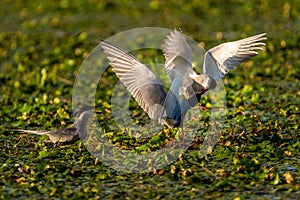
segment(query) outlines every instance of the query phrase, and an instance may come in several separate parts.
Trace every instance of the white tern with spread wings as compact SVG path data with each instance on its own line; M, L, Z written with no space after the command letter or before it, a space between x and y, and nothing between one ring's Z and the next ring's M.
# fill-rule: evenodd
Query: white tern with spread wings
M240 40L221 44L213 48L206 52L204 60L203 69L204 74L199 75L192 69L192 51L186 40L181 32L174 30L168 35L163 44L163 50L165 58L165 68L169 77L172 82L167 94L164 90L159 80L155 75L148 67L137 60L134 56L110 43L103 41L100 44L106 54L112 68L116 75L135 99L142 108L148 114L151 119L156 119L170 127L178 127L182 126L184 116L190 107L195 106L205 92L216 87L218 81L224 77L230 70L237 66L242 62L258 54L257 51L263 49L260 47L266 45L262 41L266 40L265 33L260 34Z

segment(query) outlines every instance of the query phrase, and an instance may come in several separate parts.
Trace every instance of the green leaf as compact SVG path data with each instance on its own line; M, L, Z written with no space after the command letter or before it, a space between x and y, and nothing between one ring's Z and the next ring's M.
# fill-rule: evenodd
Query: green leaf
M276 185L280 183L281 182L280 179L279 174L277 173L274 180L271 182L275 185Z
M39 138L39 141L43 142L49 139L49 136L45 134L43 135Z
M41 159L45 158L49 156L49 153L47 149L46 148L44 149L43 150L39 152L39 154L38 158Z
M160 139L160 135L156 134L158 135L154 135L150 140L150 143L154 144L158 142L159 140L160 142L161 137Z
M27 113L31 112L32 106L31 106L26 103L22 104L24 105L18 110L22 113Z
M70 117L68 113L62 108L60 108L57 110L57 114L58 114L60 118L65 119L70 119Z
M249 94L253 89L252 85L244 85L244 87L241 92L243 95Z
M41 77L40 84L40 88L43 88L46 80L47 78L47 72L45 68L44 67L41 71Z
M137 150L142 151L146 151L150 148L149 147L147 144L143 144L145 145L142 145L138 147L136 147Z

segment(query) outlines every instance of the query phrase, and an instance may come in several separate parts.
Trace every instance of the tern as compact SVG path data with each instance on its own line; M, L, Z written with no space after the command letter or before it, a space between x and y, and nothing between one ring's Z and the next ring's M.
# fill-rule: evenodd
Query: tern
M78 116L77 118L72 125L68 128L61 129L57 130L28 130L18 129L14 131L16 131L26 133L41 135L46 135L49 137L49 141L53 143L72 143L80 139L80 135L82 139L83 138L87 135L86 130L88 119L95 114L95 113L92 107L86 106L88 107L84 107L79 111L78 112Z
M106 41L101 41L100 44L106 55L112 70L138 103L151 119L155 119L171 128L176 127L182 127L185 114L190 108L196 105L204 93L215 88L218 81L224 77L229 71L233 69L241 63L258 54L258 50L263 50L262 48L265 44L263 41L267 39L265 33L260 34L240 40L223 43L207 51L205 54L203 66L203 74L198 75L192 68L192 51L185 38L180 31L174 30L169 33L163 43L163 51L165 58L165 69L172 83L169 89L168 93L165 92L158 78L147 66L143 64L132 55L118 47Z

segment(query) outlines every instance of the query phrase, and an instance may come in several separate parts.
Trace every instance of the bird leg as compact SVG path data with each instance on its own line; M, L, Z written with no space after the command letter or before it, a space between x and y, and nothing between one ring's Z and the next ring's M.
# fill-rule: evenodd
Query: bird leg
M166 142L164 146L167 146L168 147L173 145L174 144L174 140L173 136L170 131L170 128L168 128L167 135L171 136L170 137L170 141Z
M166 144L165 142L165 146L169 146L168 147L173 145L175 141L175 140L170 132L170 129L168 129L168 135L170 135L170 142L169 140ZM181 144L184 144L186 142L184 140L185 134L184 130L181 130L181 137L182 139Z
M180 131L182 132L182 143L180 144L184 144L184 138L185 134L184 130Z

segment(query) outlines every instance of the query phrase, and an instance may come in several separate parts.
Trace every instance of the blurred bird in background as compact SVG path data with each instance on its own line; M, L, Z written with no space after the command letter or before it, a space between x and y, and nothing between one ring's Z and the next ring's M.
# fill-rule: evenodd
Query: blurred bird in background
M19 132L40 135L47 135L49 138L49 142L56 143L72 143L80 139L80 135L82 137L84 137L87 135L86 130L88 119L95 114L95 112L94 107L86 106L85 106L75 113L73 115L77 116L73 124L68 128L61 129L55 130L27 130L19 129L13 130Z

